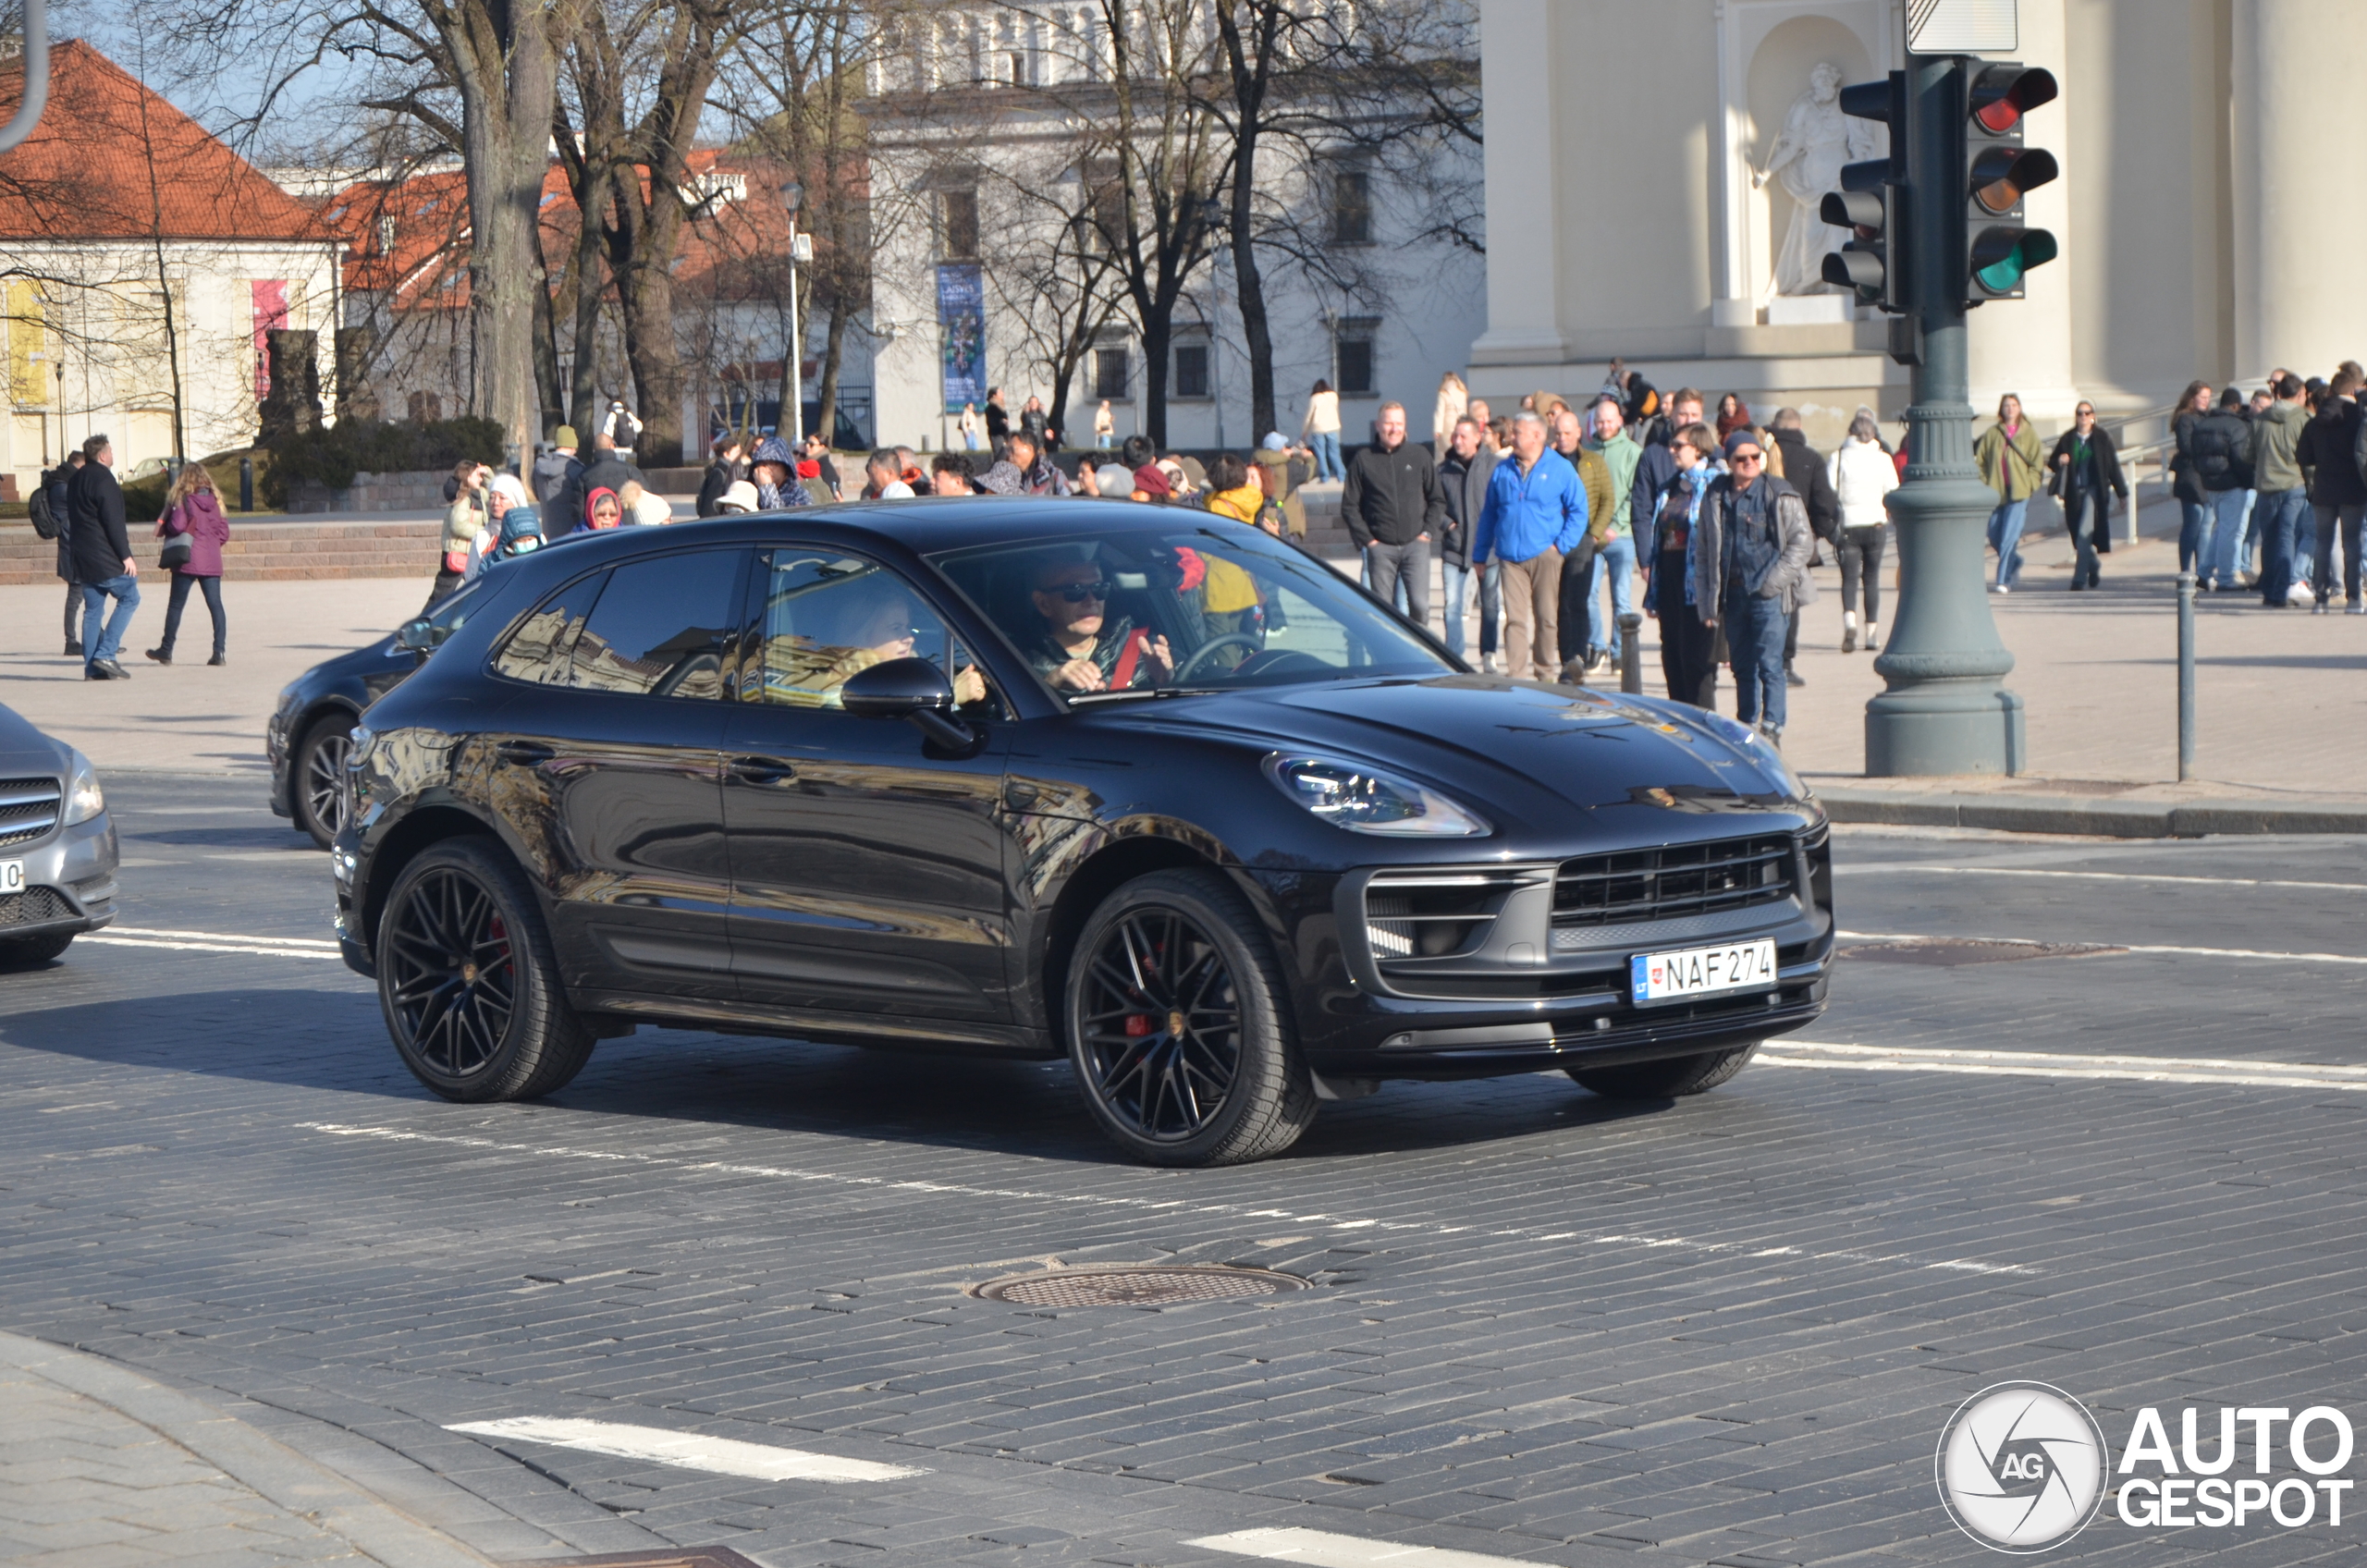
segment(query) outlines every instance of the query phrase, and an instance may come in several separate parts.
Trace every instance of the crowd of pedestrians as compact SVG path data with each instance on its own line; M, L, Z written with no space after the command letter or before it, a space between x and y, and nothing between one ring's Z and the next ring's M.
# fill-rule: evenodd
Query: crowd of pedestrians
M2359 399L2367 378L2357 361L2345 361L2329 378L2305 380L2281 368L2250 397L2232 386L2218 394L2203 380L2189 385L2173 417L2172 490L2180 507L2179 570L2194 572L2201 592L2258 594L2266 608L2307 607L2316 614L2328 614L2338 591L2346 614L2367 614L2361 596L2361 516L2367 516L2367 421ZM2334 570L2337 547L2342 564L2339 583Z

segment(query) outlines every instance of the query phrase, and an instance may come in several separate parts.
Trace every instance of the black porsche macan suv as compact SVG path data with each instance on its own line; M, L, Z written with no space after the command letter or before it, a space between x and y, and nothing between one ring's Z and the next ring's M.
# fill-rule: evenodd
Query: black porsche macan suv
M1323 564L1257 532L1204 514L1114 503L923 499L614 533L502 565L418 674L375 702L352 738L347 822L332 850L346 962L376 981L397 1049L435 1092L462 1101L540 1096L568 1082L598 1040L651 1022L872 1046L1072 1060L1098 1123L1136 1158L1172 1164L1245 1161L1288 1146L1324 1100L1366 1094L1380 1082L1563 1070L1597 1093L1651 1097L1694 1093L1732 1077L1758 1042L1821 1011L1834 934L1825 815L1772 749L1733 722L1676 704L1474 674Z

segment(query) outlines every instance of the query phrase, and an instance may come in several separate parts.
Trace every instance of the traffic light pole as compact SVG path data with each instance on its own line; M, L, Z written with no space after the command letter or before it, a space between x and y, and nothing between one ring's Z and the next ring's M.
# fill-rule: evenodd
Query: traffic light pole
M1908 422L1910 459L1903 484L1887 500L1899 534L1901 594L1889 641L1874 665L1888 689L1869 701L1866 717L1866 775L1872 777L2019 773L2025 766L2022 701L2003 685L2015 662L1998 637L1985 583L1986 523L1998 497L1980 478L1972 456L1964 262L1967 223L1962 201L1944 199L1961 184L1968 61L1948 57L1911 57L1907 67L1909 253L1919 348Z

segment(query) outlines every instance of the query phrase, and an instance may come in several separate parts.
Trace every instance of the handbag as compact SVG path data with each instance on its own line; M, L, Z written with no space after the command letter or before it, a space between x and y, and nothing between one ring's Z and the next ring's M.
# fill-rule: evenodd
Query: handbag
M166 534L159 557L159 568L169 572L182 570L189 565L192 556L193 541L188 533ZM158 520L157 527L161 533L170 514Z

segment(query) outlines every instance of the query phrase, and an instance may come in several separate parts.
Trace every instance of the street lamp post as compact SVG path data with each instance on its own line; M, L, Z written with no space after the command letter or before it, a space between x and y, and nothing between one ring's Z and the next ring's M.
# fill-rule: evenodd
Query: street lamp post
M788 259L788 349L780 380L782 417L776 426L787 430L792 453L803 447L802 394L802 325L798 305L799 236L797 223L803 194L802 184L792 178L780 187L779 195L790 223L790 248Z

